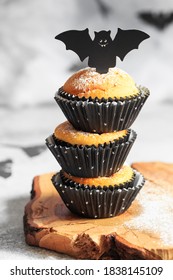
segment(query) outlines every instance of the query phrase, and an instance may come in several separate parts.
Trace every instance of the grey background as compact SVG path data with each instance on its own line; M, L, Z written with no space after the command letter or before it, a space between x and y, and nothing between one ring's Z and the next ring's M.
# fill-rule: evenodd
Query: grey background
M172 162L173 154L172 148L173 130L172 120L173 116L173 92L172 88L173 66L173 21L162 30L141 20L138 15L141 11L148 11L168 13L173 11L173 4L172 0L158 1L95 0L29 0L0 0L0 259L47 259L70 258L63 255L27 246L24 240L22 219L25 205L28 201L33 177L38 174L59 170L59 167L52 155L45 147L45 138L52 133L56 125L66 119L54 101L54 94L70 75L80 67L86 67L86 62L80 64L76 54L66 50L63 43L54 40L55 35L69 29L80 29L89 28L91 37L95 36L93 31L110 30L113 38L116 33L118 27L125 29L141 29L152 37L140 45L139 50L135 50L128 54L124 61L117 60L117 66L132 75L137 84L144 85L150 89L151 94L133 127L139 135L128 158L128 163L139 161L159 161Z

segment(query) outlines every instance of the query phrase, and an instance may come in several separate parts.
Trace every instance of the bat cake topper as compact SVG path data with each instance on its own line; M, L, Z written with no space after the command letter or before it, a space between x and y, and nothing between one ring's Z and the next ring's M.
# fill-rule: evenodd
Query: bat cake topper
M86 57L89 57L88 62L88 66L96 68L96 71L100 73L107 73L109 68L116 66L116 59L117 55L122 61L126 55L133 49L137 49L140 43L144 40L150 37L149 35L141 31L137 30L123 30L119 28L115 37L113 41L110 35L111 31L105 31L95 32L95 36L93 40L90 37L88 28L82 31L76 30L72 30L66 31L57 35L55 39L62 41L66 45L66 49L74 51L79 57L82 62Z

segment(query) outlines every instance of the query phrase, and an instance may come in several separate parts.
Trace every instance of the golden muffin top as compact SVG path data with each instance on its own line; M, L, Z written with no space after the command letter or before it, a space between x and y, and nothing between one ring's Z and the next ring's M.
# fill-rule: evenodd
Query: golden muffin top
M85 132L80 130L79 131L75 129L72 125L72 124L67 121L65 121L56 127L54 131L54 135L56 139L69 143L73 145L86 145L90 146L95 145L96 147L100 144L111 143L109 142L114 141L124 137L128 134L128 130L116 131L117 132L101 133L103 134Z
M132 168L129 166L124 165L120 170L108 177L87 178L77 177L67 174L64 170L63 173L64 177L71 180L76 183L83 185L92 186L97 186L95 187L102 186L100 187L109 186L117 186L117 187L131 181L134 176L134 172Z
M139 91L135 84L135 83L131 76L122 70L118 68L110 68L108 72L104 74L99 74L101 73L96 72L95 68L86 68L77 72L70 77L65 83L63 87L64 91L72 95L78 96L80 98L84 97L87 98L91 97L92 98L100 98L98 99L105 98L105 99L112 98L116 98L118 99L138 95Z

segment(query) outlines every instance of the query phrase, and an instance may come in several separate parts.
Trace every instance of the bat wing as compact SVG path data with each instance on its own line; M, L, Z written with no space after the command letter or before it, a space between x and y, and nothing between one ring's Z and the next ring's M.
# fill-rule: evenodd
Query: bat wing
M138 49L140 43L144 40L150 37L149 35L141 31L137 30L122 30L119 28L118 27L118 31L113 42L113 47L115 51L115 55L118 56L122 61L124 58L130 51L134 49Z
M75 30L66 31L56 36L55 39L62 41L66 46L66 49L74 51L79 57L82 62L88 55L89 57L90 49L92 44L92 40L89 34L89 31L87 27L86 29L81 31Z

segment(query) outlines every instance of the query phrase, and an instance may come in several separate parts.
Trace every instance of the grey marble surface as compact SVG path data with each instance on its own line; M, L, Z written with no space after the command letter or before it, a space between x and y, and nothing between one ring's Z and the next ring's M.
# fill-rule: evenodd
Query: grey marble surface
M65 50L64 45L54 40L55 35L67 29L82 29L89 27L92 37L94 30L111 29L113 37L118 27L126 29L134 28L143 30L151 35L151 39L141 44L139 50L135 50L129 54L123 63L119 61L117 66L123 69L133 76L137 84L145 85L150 89L151 94L140 114L133 126L138 135L136 142L128 157L128 163L139 161L158 161L173 162L173 151L172 147L173 135L173 95L172 84L173 62L173 23L168 25L162 30L141 20L138 15L139 12L148 10L156 12L168 12L173 11L173 2L168 0L162 1L139 1L135 0L129 1L121 0L121 4L116 0L89 1L71 0L42 0L20 1L0 0L0 33L1 37L0 52L0 189L0 259L69 259L69 257L42 249L31 247L25 244L22 219L25 205L29 200L32 180L34 176L42 173L59 170L59 167L52 155L45 145L45 138L51 134L57 124L66 119L54 101L54 93L74 71L80 67L85 67L86 63L80 64L77 56L73 53Z

